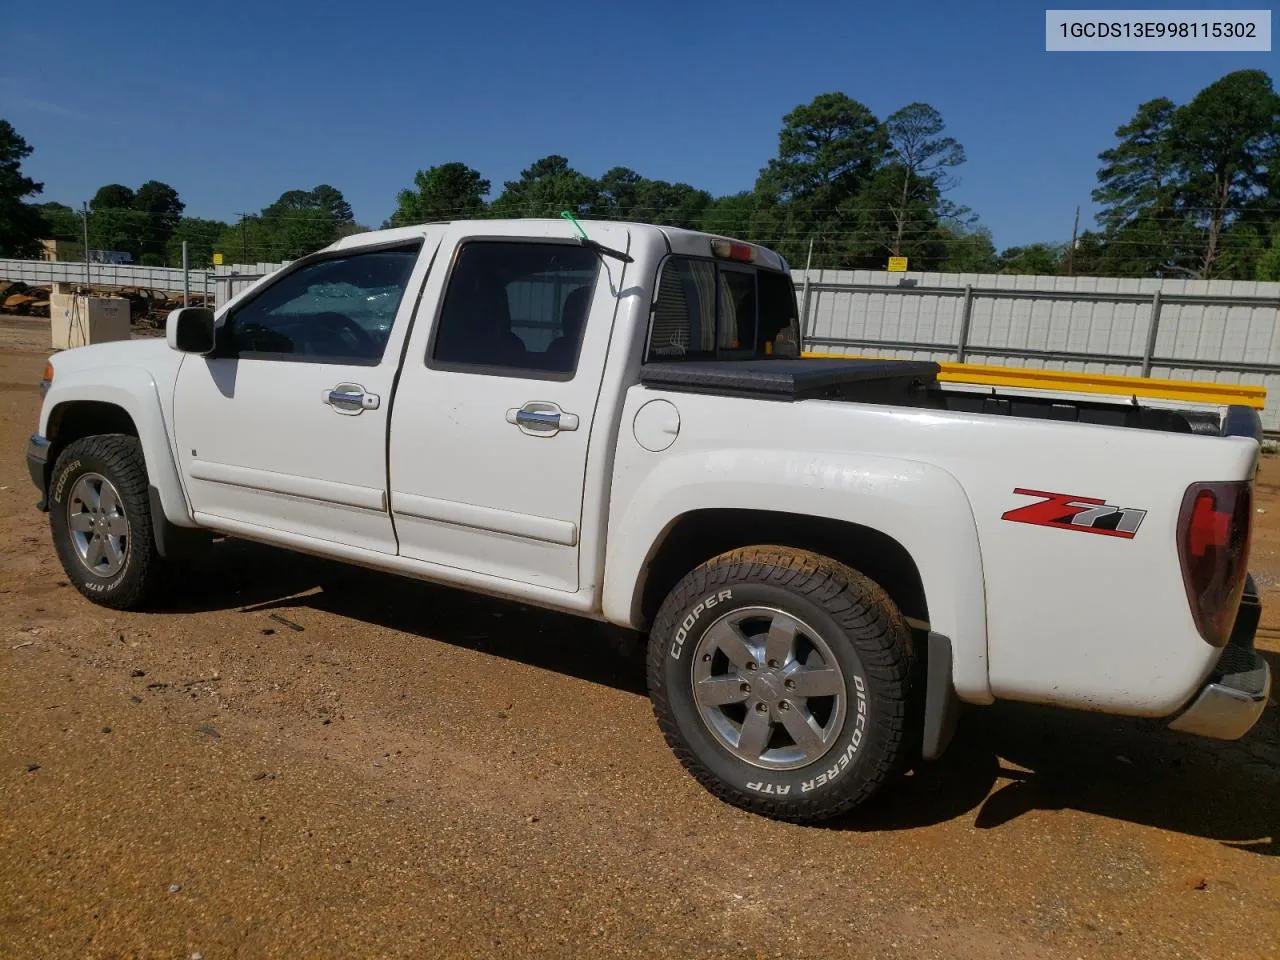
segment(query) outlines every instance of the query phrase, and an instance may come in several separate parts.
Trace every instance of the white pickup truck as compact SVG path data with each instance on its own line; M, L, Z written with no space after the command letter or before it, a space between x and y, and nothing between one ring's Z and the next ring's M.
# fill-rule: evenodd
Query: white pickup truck
M92 601L118 609L142 606L164 565L200 531L213 531L580 615L649 634L648 682L660 730L689 772L721 799L774 818L816 822L854 808L895 773L945 750L959 705L1010 699L1169 720L1174 729L1227 740L1245 734L1265 709L1271 675L1252 644L1260 607L1247 568L1260 424L1248 408L1187 411L1101 398L1073 400L939 386L934 363L801 358L795 289L784 260L766 248L690 231L635 223L499 220L434 224L352 235L259 281L216 311L184 307L168 317L167 338L95 345L54 354L28 459L66 576Z

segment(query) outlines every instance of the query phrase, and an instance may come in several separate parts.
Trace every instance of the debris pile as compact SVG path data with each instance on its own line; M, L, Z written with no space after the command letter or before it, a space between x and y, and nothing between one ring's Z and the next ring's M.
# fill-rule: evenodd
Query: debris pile
M122 297L130 302L130 322L136 326L158 329L163 328L168 312L182 306L182 296L164 291L137 287L119 288L75 285L75 293L95 297ZM21 281L0 281L0 312L20 316L49 317L51 288L47 286L31 286ZM190 306L209 306L204 293L192 293L188 301Z
M7 313L43 317L49 317L49 305L50 291L48 287L32 287L20 281L0 281L0 309Z

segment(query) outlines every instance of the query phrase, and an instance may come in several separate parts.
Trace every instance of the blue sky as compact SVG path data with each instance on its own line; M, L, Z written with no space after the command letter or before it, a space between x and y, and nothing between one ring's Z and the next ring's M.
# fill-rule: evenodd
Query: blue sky
M394 210L394 197L418 168L459 159L480 170L497 189L538 157L559 152L590 176L622 164L651 177L685 181L718 194L750 188L760 167L775 153L782 115L821 92L842 90L882 116L918 99L936 106L969 155L952 198L973 208L1001 246L1068 238L1076 203L1089 226L1097 156L1140 102L1163 94L1181 103L1230 70L1258 66L1276 75L1276 53L1045 53L1043 5L1009 2L787 3L734 2L560 3L284 2L188 4L133 0L112 4L64 1L6 24L7 49L26 52L0 63L0 111L36 149L25 168L46 186L43 198L78 205L106 182L167 181L179 191L190 215L225 219L266 206L283 191L328 182L343 190L361 223L376 226Z

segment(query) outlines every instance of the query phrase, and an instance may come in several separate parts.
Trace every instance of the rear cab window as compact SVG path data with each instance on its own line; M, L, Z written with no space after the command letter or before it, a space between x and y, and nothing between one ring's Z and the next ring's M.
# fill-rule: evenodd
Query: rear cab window
M789 274L747 262L676 255L668 256L660 270L645 358L646 364L698 360L754 359L799 356L798 312L794 286Z

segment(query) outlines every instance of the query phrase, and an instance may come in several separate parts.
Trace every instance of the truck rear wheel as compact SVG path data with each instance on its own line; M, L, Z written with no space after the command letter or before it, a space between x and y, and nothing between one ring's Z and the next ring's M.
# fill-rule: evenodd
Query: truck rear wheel
M86 437L69 444L59 455L50 481L49 502L50 522L55 549L67 577L85 597L98 604L117 609L133 609L142 606L159 561L154 546L148 494L148 479L140 444L135 437L113 434Z
M875 793L900 766L907 746L910 632L899 611L880 587L847 566L808 552L783 547L760 546L729 552L700 565L679 582L663 603L650 634L647 681L657 720L669 745L692 775L716 796L728 803L772 818L800 822L821 822L849 811Z

